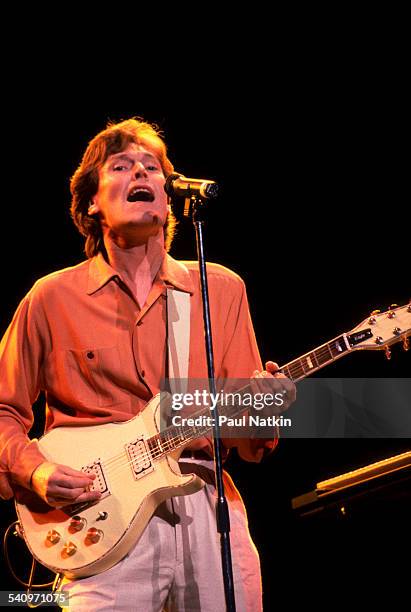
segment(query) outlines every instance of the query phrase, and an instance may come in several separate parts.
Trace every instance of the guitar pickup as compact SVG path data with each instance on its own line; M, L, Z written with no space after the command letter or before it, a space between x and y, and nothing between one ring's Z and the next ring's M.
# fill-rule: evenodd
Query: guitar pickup
M143 438L140 438L131 443L126 444L125 447L133 473L135 479L138 479L142 477L146 474L154 470L151 455Z
M100 502L104 498L111 494L106 479L101 462L99 459L91 464L82 467L81 471L87 474L95 474L96 476L93 482L87 489L91 491L98 491L102 494L99 500L91 502L81 502L64 506L63 511L70 516L76 515L83 510L90 507L96 503Z
M87 474L95 474L95 478L93 482L88 488L88 490L93 491L97 491L101 493L101 497L100 500L110 494L107 482L100 459L98 459L91 464L87 466L82 467L81 471Z

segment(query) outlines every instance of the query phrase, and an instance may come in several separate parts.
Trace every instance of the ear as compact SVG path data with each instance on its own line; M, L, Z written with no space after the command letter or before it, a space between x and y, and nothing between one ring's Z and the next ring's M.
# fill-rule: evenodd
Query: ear
M88 210L88 214L91 215L95 214L99 212L99 207L97 203L92 200L90 200Z

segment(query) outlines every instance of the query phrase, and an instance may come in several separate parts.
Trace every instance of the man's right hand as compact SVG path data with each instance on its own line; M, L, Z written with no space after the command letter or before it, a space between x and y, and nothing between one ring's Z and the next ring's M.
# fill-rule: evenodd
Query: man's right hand
M88 488L93 482L95 475L82 472L63 465L50 462L43 462L34 470L31 480L31 488L38 495L49 505L55 507L59 507L64 505L82 502L90 502L100 499L101 493L94 491L89 491Z

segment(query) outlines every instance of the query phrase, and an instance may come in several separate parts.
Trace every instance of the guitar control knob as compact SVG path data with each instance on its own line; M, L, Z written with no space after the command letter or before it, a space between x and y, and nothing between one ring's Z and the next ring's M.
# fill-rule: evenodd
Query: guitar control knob
M101 538L103 534L104 533L100 530L96 528L90 528L87 532L86 540L91 543L97 543Z
M396 313L391 310L388 313L388 318L390 318L391 319L396 317Z
M73 516L71 520L69 526L69 531L72 533L80 531L84 527L86 522L85 519L79 516Z
M77 547L73 542L69 541L70 542L66 542L62 550L62 556L71 556L75 554L77 550Z
M104 511L100 511L98 514L97 520L106 520L108 517L108 512Z
M375 340L375 343L379 345L383 344L384 341L382 337L381 336L377 336Z
M61 538L61 536L59 532L53 529L47 532L46 543L50 544L54 544L58 543Z
M397 336L401 334L401 329L399 327L395 327L393 330L393 334Z

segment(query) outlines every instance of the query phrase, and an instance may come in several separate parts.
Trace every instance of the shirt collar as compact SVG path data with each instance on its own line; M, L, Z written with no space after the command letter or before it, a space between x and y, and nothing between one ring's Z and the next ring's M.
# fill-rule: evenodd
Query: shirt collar
M162 265L157 276L157 279L173 286L183 291L194 294L194 286L188 269L180 262L172 258L170 255L166 254ZM87 291L88 296L92 294L114 278L121 278L121 276L105 259L102 253L100 252L90 260Z

